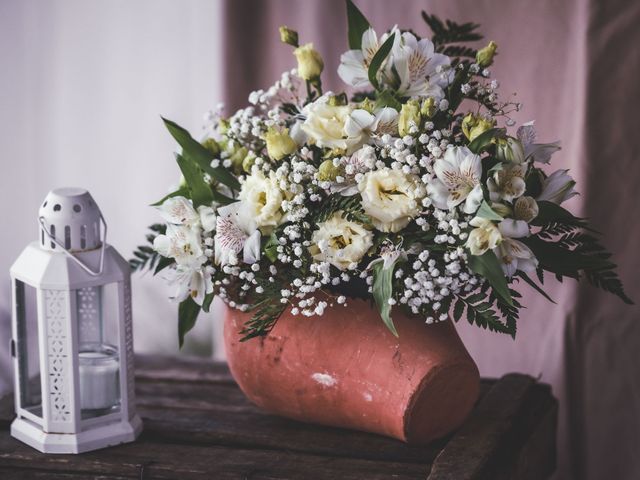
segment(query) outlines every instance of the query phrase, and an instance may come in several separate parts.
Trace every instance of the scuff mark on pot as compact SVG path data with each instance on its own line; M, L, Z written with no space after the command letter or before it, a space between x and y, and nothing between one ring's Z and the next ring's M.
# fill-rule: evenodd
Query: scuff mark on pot
M337 379L330 375L325 373L315 373L311 375L311 377L314 381L322 385L327 387L331 387L337 384Z
M372 396L369 392L365 392L363 395L365 401L370 402L374 399L373 398Z

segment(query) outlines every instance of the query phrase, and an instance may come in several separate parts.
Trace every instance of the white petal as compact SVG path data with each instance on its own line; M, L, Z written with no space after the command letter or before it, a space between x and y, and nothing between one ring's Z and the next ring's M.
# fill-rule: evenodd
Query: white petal
M176 196L165 200L162 205L157 208L161 217L168 223L179 225L186 224L190 225L198 221L199 217L193 207L190 201L184 197L180 196Z
M216 223L216 217L214 209L212 207L204 206L199 206L198 209L198 213L200 218L200 222L204 231L208 232L212 231L215 227Z
M460 164L460 172L466 177L474 181L474 183L478 183L482 174L481 160L479 156L474 154L471 154L466 156Z
M525 149L525 158L532 158L536 162L548 164L550 161L552 154L561 149L559 141L548 144L532 144L528 145Z
M364 64L364 58L362 52L359 50L351 50L341 55L341 62L338 68L338 74L343 81L349 85L358 88L371 86L368 79L368 71Z
M516 134L518 138L525 148L529 145L534 144L536 137L536 133L534 125L534 120L526 123L519 127Z
M261 236L259 230L256 230L246 241L244 245L243 256L243 261L248 264L252 264L257 262L260 260L261 252L260 240Z
M348 117L345 123L344 130L347 136L354 137L361 135L362 131L370 128L375 121L375 117L370 113L363 109L355 109Z
M524 237L530 235L529 226L526 221L520 220L508 219L504 219L499 223L498 227L501 233L504 237L513 238L519 238Z
M468 195L466 199L464 209L463 208L464 213L471 214L475 213L478 209L483 199L483 193L481 185L476 185L472 191Z

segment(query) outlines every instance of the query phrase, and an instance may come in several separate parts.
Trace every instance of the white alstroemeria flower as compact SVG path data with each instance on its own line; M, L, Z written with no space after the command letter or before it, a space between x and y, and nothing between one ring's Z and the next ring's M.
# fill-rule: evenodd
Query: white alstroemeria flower
M177 225L185 225L192 226L197 225L200 219L190 200L182 196L177 196L166 199L161 205L157 207L160 215L167 223Z
M201 236L199 227L180 226L169 223L167 226L165 235L159 235L154 239L153 248L164 257L173 258L178 265L187 266L200 266L206 259L203 253L201 242Z
M443 158L436 160L434 164L435 177L427 184L427 191L434 205L441 210L451 210L464 201L463 211L468 214L475 213L481 204L483 197L480 181L482 173L481 159L478 155L474 154L466 147L451 147L446 150Z
M399 41L399 33L396 26L390 32L383 34L379 40L376 33L372 28L367 29L362 35L361 50L351 50L346 52L341 55L340 64L338 68L338 74L343 81L347 84L357 88L373 88L368 77L368 69L371 62L380 47L386 40L390 34L396 33L394 44ZM389 61L388 56L378 74L379 76L383 76Z
M247 176L241 187L238 197L242 204L258 227L273 227L278 226L281 222L283 215L281 207L284 197L282 190L279 188L279 184L274 171L270 171L268 177L260 170L254 170L251 174Z
M372 222L377 229L384 232L398 232L408 224L410 220L419 214L420 210L418 202L419 198L416 178L412 175L406 174L401 171L388 168L367 172L358 184L358 188L362 198L362 206L366 214L371 217Z
M342 212L335 212L331 218L318 224L318 229L314 231L311 239L312 244L308 249L315 260L328 262L340 270L346 270L351 265L360 261L373 244L373 234L362 225L356 222L350 221L342 217Z
M518 270L527 273L535 272L538 265L538 261L531 250L522 242L509 238L505 238L497 247L493 249L494 253L501 263L502 269L507 277L512 277Z
M176 301L181 302L190 296L196 304L201 305L206 295L213 292L213 284L211 279L211 275L206 273L202 268L193 268L189 266L179 266L173 270L168 279L169 285L175 287L175 292L171 298Z
M540 144L534 143L536 139L536 133L534 125L534 121L530 121L519 127L517 131L517 136L524 148L524 155L526 160L531 159L537 162L548 164L552 154L561 149L559 141L546 144Z
M475 217L468 223L475 228L469 234L466 245L471 254L476 256L484 254L487 250L492 249L499 245L502 240L502 236L497 226L490 220L480 217Z
M398 122L399 112L393 108L385 107L374 112L375 118L376 118L374 131L379 136L386 134L393 136L398 136Z
M333 182L330 187L331 193L339 193L344 196L351 196L357 194L359 190L357 184L359 179L365 173L374 169L377 158L375 149L369 145L365 145L345 159L343 166L344 168L343 182Z
M432 97L437 101L444 99L444 90L449 84L452 72L449 68L451 61L449 57L435 52L433 43L428 39L417 40L411 32L404 32L401 36L401 41L394 44L391 55L395 69L400 79L399 93L404 96L415 97Z
M203 230L208 233L215 229L216 222L216 218L215 210L211 207L202 205L198 207L197 211L199 216L200 224Z
M541 194L537 198L538 201L546 200L560 205L560 204L578 194L574 189L576 182L568 174L568 170L564 170L560 169L553 173L543 181Z
M394 109L389 107L385 107L373 113L373 114L363 109L356 109L351 112L345 123L344 131L348 138L359 139L363 143L367 141L370 136L374 134L381 135L385 133L395 136L398 134L398 112Z
M503 164L502 168L494 172L493 176L487 179L487 186L489 190L491 201L497 201L502 200L511 201L523 195L526 189L525 177L528 165L527 163L510 163L508 164Z
M240 201L226 206L218 208L218 214L214 239L214 259L216 264L223 265L236 265L239 261L238 255L242 252L242 262L250 264L259 261L261 253L260 246L261 235L256 223L249 210Z
M527 222L523 220L511 219L504 219L498 224L498 228L503 238L520 238L528 236L530 233L530 228Z

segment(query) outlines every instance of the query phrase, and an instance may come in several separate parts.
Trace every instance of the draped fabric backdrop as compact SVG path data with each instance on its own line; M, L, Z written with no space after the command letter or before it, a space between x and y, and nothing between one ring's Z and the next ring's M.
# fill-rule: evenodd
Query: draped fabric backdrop
M423 8L444 18L481 23L486 40L496 40L500 52L491 71L501 84L503 98L516 91L525 109L514 117L520 122L536 119L540 141L562 140L563 149L554 156L554 168L569 168L576 179L582 195L571 200L570 207L590 219L595 227L606 234L606 245L616 253L613 259L621 264L620 273L630 296L640 302L640 257L636 252L640 229L640 205L634 194L640 177L640 136L637 132L640 97L640 28L640 2L581 0L523 2L476 0L439 1L429 0L355 0L378 32L396 25L425 34L429 31L419 15ZM559 464L557 478L594 479L640 479L640 376L637 372L640 356L640 313L637 307L628 307L616 298L585 285L568 282L560 285L548 276L544 284L558 304L554 306L524 286L525 304L516 341L460 323L457 328L484 376L495 376L514 371L526 372L551 384L560 401ZM336 73L340 53L347 49L344 0L233 0L225 3L225 96L229 112L244 105L249 91L270 86L284 70L295 66L290 47L280 44L277 26L286 25L299 31L301 43L312 42L325 59L324 87L338 92L344 89Z

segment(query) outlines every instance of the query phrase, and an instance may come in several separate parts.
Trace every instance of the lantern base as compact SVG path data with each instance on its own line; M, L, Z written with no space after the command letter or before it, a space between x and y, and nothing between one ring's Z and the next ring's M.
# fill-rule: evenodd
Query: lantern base
M90 451L133 441L138 437L142 430L142 420L136 415L130 420L99 426L74 434L64 434L43 432L40 427L25 419L17 418L11 423L11 436L44 453L57 454L72 454Z

